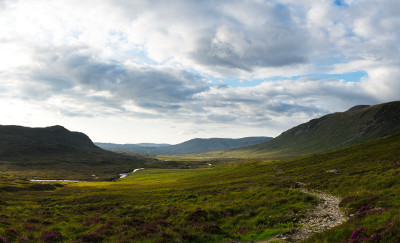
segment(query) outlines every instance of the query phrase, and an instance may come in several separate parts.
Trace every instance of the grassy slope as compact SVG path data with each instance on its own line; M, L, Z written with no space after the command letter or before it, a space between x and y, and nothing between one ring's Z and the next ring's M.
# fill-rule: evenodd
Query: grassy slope
M379 140L367 142L356 146L328 153L277 163L275 169L282 172L278 175L290 184L295 181L299 181L308 185L308 187L331 193L343 197L341 205L352 217L347 223L326 232L317 235L308 240L308 242L342 242L346 240L357 242L363 240L371 242L400 242L400 133ZM363 228L358 241L351 238L352 231ZM326 172L333 169L338 169L337 173Z
M362 109L330 114L295 127L283 133L279 136L265 143L260 144L243 148L212 152L200 155L206 157L220 157L263 158L278 159L296 157L324 152L360 143L366 141L380 138L395 133L400 132L400 101L387 103L373 106Z
M400 238L400 184L400 133L392 136L336 151L292 160L271 162L251 162L229 163L213 167L193 170L178 170L148 169L139 171L125 179L114 182L97 182L73 184L62 187L56 187L46 184L36 185L22 180L13 180L3 176L0 197L1 212L0 217L0 234L3 238L14 239L26 237L35 242L45 237L45 231L60 232L65 242L80 240L96 240L129 242L133 239L145 242L205 242L235 240L254 240L266 238L292 229L297 220L304 216L304 210L314 204L316 199L289 188L295 186L299 182L305 183L309 189L319 189L342 197L341 207L352 217L349 221L342 225L312 237L308 242L340 242L364 239L373 242L398 242ZM326 172L332 169L338 169L337 173ZM362 232L357 236L352 232Z

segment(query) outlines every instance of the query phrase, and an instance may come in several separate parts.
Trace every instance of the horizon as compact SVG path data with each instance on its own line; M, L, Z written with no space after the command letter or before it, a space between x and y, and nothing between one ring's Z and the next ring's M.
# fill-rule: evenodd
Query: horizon
M83 132L96 142L125 144L148 143L176 144L196 138L238 138L258 136L274 137L297 125L333 112L343 112L357 105L373 105L396 100L400 97L400 18L395 10L400 9L400 4L388 0L377 2L370 0L358 1L348 0L316 1L220 1L216 2L190 1L119 2L104 0L96 2L37 0L39 1L0 1L0 111L3 115L0 124L33 127L60 125L71 131Z

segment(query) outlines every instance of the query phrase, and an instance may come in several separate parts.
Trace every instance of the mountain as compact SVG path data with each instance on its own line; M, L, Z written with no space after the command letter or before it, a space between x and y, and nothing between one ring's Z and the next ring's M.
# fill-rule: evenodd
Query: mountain
M204 139L198 138L187 141L179 144L173 145L169 145L157 144L157 147L153 146L143 146L133 144L119 145L116 146L107 144L97 143L96 144L104 149L117 150L125 152L137 153L154 154L178 154L195 153L211 151L244 146L252 145L264 142L269 140L273 138L267 137L247 137L238 139L218 138L214 138Z
M54 126L42 128L33 128L11 125L13 126L0 126L0 176L4 173L11 174L15 177L34 179L63 179L86 180L107 180L117 178L119 173L128 172L136 168L147 167L156 167L160 166L157 160L148 158L140 155L127 155L104 150L96 146L86 134L78 132L72 132L61 126Z
M170 144L163 144L149 143L129 144L121 144L109 143L105 143L95 142L95 146L96 145L103 149L117 151L130 152L132 148L132 150L138 149L138 150L142 149L151 148L156 148L161 147L170 146Z
M77 153L77 152L84 153L100 153L105 152L94 144L87 135L79 132L72 132L61 126L54 126L43 128L33 128L11 125L13 126L0 126L0 157L5 158L19 156L34 156L54 154Z
M230 157L259 157L275 159L289 157L294 157L318 153L336 149L387 136L395 133L400 132L400 101L387 103L371 106L356 106L345 112L339 112L326 115L320 118L311 120L286 131L277 137L267 142L252 146L224 151L208 155Z

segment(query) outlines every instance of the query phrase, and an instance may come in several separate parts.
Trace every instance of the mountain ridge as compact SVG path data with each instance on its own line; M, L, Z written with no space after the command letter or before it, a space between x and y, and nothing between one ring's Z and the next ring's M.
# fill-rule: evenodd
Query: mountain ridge
M109 149L112 147L112 150L127 152L139 153L152 154L156 155L159 154L181 154L192 153L205 152L229 148L236 147L246 146L256 144L267 141L273 138L269 137L261 137L247 137L235 139L231 138L195 138L178 144L165 146L151 147L139 146L136 144L127 144L118 146L110 146L106 144L98 143L94 143L96 144L104 149ZM111 145L117 145L116 143Z
M357 144L363 142L380 138L399 132L400 132L400 101L395 101L371 106L356 106L344 112L339 112L328 114L319 118L313 119L305 123L296 126L282 133L275 138L267 142L251 146L241 148L233 149L206 154L201 156L245 157L261 157L275 159L294 157L307 155L324 152Z
M79 132L73 132L59 125L39 128L38 127L34 128L12 125L0 125L0 154L4 157L11 157L17 154L21 156L34 156L39 155L61 153L61 154L74 152L87 153L102 153L106 151L96 146L86 134Z

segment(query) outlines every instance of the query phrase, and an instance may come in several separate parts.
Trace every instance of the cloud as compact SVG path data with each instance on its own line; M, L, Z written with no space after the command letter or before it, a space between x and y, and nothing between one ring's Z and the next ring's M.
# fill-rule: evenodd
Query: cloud
M65 116L77 117L112 116L123 116L150 119L166 119L181 122L191 121L199 124L204 123L236 123L244 125L266 126L278 117L314 117L338 108L337 106L348 108L349 104L369 103L373 101L360 83L346 83L340 80L332 79L302 78L295 80L288 80L264 82L254 87L231 87L227 85L214 85L202 76L181 68L174 67L142 66L98 60L90 55L81 55L82 50L67 48L63 50L59 47L57 55L50 50L41 49L39 53L31 55L39 62L25 71L23 78L16 74L9 76L16 80L13 84L14 89L8 90L13 96L32 101L52 103L47 108L56 111ZM336 103L336 107L328 104Z
M241 69L245 71L251 72L257 67L272 67L289 65L307 62L308 38L300 26L295 25L291 15L290 9L282 5L260 4L262 6L243 7L237 5L235 10L230 8L225 13L227 20L224 24L209 31L206 36L198 40L196 50L192 53L191 57L203 65L229 68L230 69ZM246 23L247 18L242 18L243 12L247 10L252 13L262 11L263 15L259 14L259 18L257 24L252 22ZM236 10L239 8L241 13Z
M193 123L196 128L185 127L185 131L200 131L198 127L207 126L204 131L222 131L221 126L240 127L245 131L251 127L285 129L302 121L331 112L345 110L356 104L372 104L398 99L400 95L400 47L400 18L398 14L400 4L395 1L321 1L317 0L239 1L121 1L103 0L95 2L38 0L34 1L0 1L0 89L2 99L29 103L38 110L44 109L63 117L87 118L110 117L156 120L162 123ZM316 74L341 74L351 72L364 72L368 75L359 81L320 77Z
M213 123L236 124L261 127L270 125L282 119L290 119L296 117L303 121L307 119L325 114L331 111L344 110L355 104L371 104L375 103L373 89L364 87L365 82L353 83L347 83L339 79L301 78L294 80L287 80L263 82L253 87L233 87L226 85L214 85L202 76L181 68L126 64L118 62L102 61L90 55L83 55L80 48L59 48L55 55L52 50L40 49L39 53L32 53L33 57L37 60L37 64L26 70L23 79L18 79L19 75L15 74L13 86L18 92L11 94L27 100L50 103L47 108L69 117L123 116L145 119L164 119L177 122L185 122L190 121L197 124Z
M129 102L131 106L136 106L143 111L165 113L178 109L186 102L192 100L194 95L209 88L208 83L203 77L183 69L168 67L136 66L126 65L116 62L104 62L86 55L80 55L78 50L68 48L63 51L59 47L58 54L53 54L51 50L40 49L40 53L32 55L41 63L27 69L23 79L16 74L8 74L15 79L13 86L18 92L14 94L24 99L45 100L54 97L69 97L79 100L102 100L102 105L121 108Z
M307 40L296 35L296 31L290 30L282 30L278 28L267 28L259 30L253 30L260 36L252 36L252 33L245 33L223 26L218 28L212 38L206 38L199 40L197 49L192 53L191 57L200 64L218 68L232 69L239 69L249 72L253 71L255 67L269 67L282 66L306 62L307 58L304 52L304 45L306 45Z
M258 67L273 67L304 63L308 61L309 38L303 26L297 24L292 13L293 9L281 4L256 1L248 1L244 3L240 1L221 1L217 3L206 1L187 2L177 1L169 1L167 6L161 1L155 1L150 10L146 8L142 14L131 20L132 28L127 33L127 38L131 41L138 43L143 43L149 57L159 62L170 60L196 66L199 70L218 72L224 74L232 74L235 70L249 72ZM131 8L134 12L136 8L133 3L125 9L127 16Z

